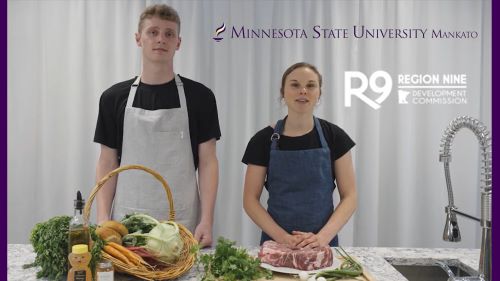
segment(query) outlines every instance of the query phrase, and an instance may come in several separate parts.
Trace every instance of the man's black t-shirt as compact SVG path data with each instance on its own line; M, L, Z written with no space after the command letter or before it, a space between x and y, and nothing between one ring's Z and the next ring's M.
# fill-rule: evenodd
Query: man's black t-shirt
M271 137L275 130L270 125L255 134L248 143L242 162L246 164L250 164L268 167L269 163L271 146ZM355 144L353 140L349 137L345 131L336 125L322 119L318 118L330 151L332 162L347 153ZM315 128L308 133L304 135L296 137L292 137L281 135L277 145L280 150L302 150L320 148L321 144L317 130ZM333 180L335 180L334 168L332 164L332 171Z
M195 166L198 167L198 145L213 138L219 139L221 136L215 97L212 91L201 83L182 77L180 78L183 83L186 98L191 144ZM104 91L100 99L99 111L95 133L94 141L112 148L117 149L120 162L122 147L124 118L124 114L127 101L131 86L136 78L115 84L108 89ZM148 110L180 108L180 102L175 79L173 79L165 84L155 85L151 85L140 83L132 106Z

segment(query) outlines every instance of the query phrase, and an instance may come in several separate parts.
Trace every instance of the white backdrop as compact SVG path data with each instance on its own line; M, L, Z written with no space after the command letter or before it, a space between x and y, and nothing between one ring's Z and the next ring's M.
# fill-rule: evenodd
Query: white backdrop
M441 241L447 201L443 169L438 157L441 136L450 121L460 115L471 115L491 127L491 2L470 0L446 1L254 1L162 1L175 7L181 16L182 46L175 59L175 72L205 84L213 90L217 99L222 135L217 147L220 166L220 182L216 208L215 237L222 235L245 245L257 245L260 232L242 210L242 189L245 166L240 162L247 143L254 133L286 114L286 109L278 101L281 75L288 66L300 60L316 64L324 77L322 102L316 111L317 115L341 126L357 143L353 151L358 186L359 206L354 216L340 234L341 244L349 246L479 247L479 224L459 217L463 242L453 244ZM143 8L155 1L60 1L10 0L8 7L8 243L26 243L33 224L57 215L71 215L76 188L88 196L93 185L99 145L92 143L100 94L114 83L131 78L140 72L140 52L134 41L138 18ZM399 73L416 74L467 74L467 104L398 104L396 84ZM479 160L477 139L468 131L459 133L453 145L452 177L456 205L463 211L479 215ZM390 74L394 84L391 94L377 111L355 96L351 108L344 105L344 71L360 71L368 76L379 69ZM429 30L426 37L417 39L353 38L352 26L372 28L420 28ZM285 28L304 28L309 34L309 38L234 38L231 27L242 27L254 29ZM314 25L324 28L347 28L352 33L346 38L311 38ZM431 29L450 31L477 31L476 39L431 39ZM224 22L227 28L220 43L213 40L214 31Z

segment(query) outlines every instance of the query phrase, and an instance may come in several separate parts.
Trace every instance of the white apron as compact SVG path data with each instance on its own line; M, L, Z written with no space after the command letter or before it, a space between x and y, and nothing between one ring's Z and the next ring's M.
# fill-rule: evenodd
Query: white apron
M180 77L175 74L175 80L179 94L180 108L153 110L153 111L132 107L138 85L140 80L140 75L135 81L130 90L124 116L124 123L121 165L139 164L150 168L161 174L170 186L173 195L175 212L175 221L184 225L193 233L199 219L199 195L190 139L189 124L184 88ZM112 219L120 220L127 214L135 212L147 213L159 220L168 220L169 208L166 194L160 182L148 173L140 170L128 170L119 174L113 206Z

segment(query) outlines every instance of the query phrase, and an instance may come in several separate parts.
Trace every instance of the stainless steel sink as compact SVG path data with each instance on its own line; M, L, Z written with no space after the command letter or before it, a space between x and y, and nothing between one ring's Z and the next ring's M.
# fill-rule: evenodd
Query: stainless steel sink
M410 281L446 281L450 278L444 269L437 265L391 265ZM471 275L458 266L448 266L453 273L454 273L455 277L462 277L471 276Z
M485 280L482 275L480 278L477 271L464 264L457 260L452 259L448 260L434 259L422 258L424 259L395 259L386 257L385 260L390 264L398 271L409 281L470 281Z

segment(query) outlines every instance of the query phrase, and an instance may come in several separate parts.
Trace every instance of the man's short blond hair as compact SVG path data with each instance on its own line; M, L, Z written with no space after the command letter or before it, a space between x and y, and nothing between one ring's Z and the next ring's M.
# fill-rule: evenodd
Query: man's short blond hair
M142 13L139 20L138 29L139 33L142 31L143 25L145 19L149 19L153 17L158 17L163 20L171 21L177 23L178 27L178 36L180 33L180 18L176 10L169 6L164 4L156 4L146 8Z

